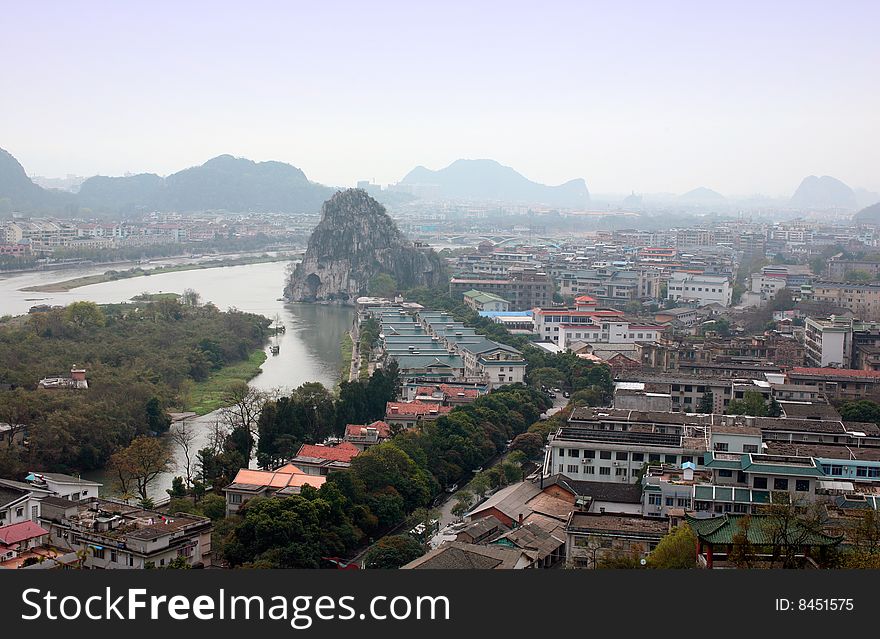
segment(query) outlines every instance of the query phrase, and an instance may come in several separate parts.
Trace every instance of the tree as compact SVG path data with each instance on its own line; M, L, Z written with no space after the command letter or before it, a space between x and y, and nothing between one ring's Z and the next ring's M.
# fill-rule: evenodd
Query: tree
M771 551L770 568L774 567L776 562L781 562L782 568L793 568L797 566L797 555L813 535L822 533L824 516L822 505L817 502L808 502L802 498L795 498L791 493L779 491L771 493L771 503L763 508L763 512L768 518L768 522L765 526Z
M187 489L192 486L193 482L194 459L193 458L195 452L194 448L196 439L196 434L188 420L184 419L177 423L175 427L171 429L169 436L170 440L179 448L183 456L182 469L184 473L185 486Z
M544 445L544 441L540 434L526 432L518 435L514 438L510 446L511 450L522 451L528 459L536 459L543 453Z
M82 329L104 326L106 319L104 313L98 305L92 302L86 301L78 301L70 304L65 308L64 317L68 321Z
M148 500L148 486L161 474L168 471L171 464L167 450L160 439L142 436L135 439L129 446L114 453L110 461L111 468L115 471L124 495L131 495L131 490L135 490L142 500Z
M167 432L171 424L171 419L162 407L160 400L156 397L152 397L146 402L145 411L147 430L151 435L157 435Z
M392 276L385 273L379 273L371 278L368 285L368 294L373 297L392 298L398 290L398 285L396 281Z
M268 398L267 394L250 386L245 382L233 382L224 394L223 401L225 408L221 409L221 418L232 432L238 430L242 435L243 448L239 449L246 459L250 461L254 439L258 433L258 421L260 413Z
M5 424L7 429L4 434L4 438L7 449L11 449L14 443L20 440L37 417L37 403L30 393L20 387L10 391L0 392L0 423Z
M762 394L756 391L749 390L745 392L742 400L731 400L726 411L728 415L746 415L760 417L764 417L768 415L768 407Z
M473 493L482 499L491 487L491 483L484 471L476 474L472 481L470 482L469 486Z
M712 414L714 411L714 394L710 391L703 394L696 408L697 413L704 414Z
M844 403L840 408L840 413L844 420L848 421L880 423L880 404L869 400L861 400L857 401L852 401Z
M696 564L696 536L687 524L682 523L672 532L663 537L656 547L650 554L648 558L648 564L649 568L666 569L683 569L694 568Z
M425 551L423 546L416 540L409 536L403 535L385 536L374 544L366 554L364 560L364 567L370 569L397 569L423 555Z
M737 529L732 538L733 543L728 558L737 568L747 569L752 568L757 559L753 545L749 539L749 532L751 528L751 517L747 515L740 518L737 522Z
M470 508L474 501L472 492L462 488L456 495L456 502L451 509L451 513L461 519Z
M193 289L187 287L184 291L181 297L181 302L184 306L195 307L199 306L201 298L200 294Z
M166 491L172 499L186 497L187 493L183 478L179 476L175 476L172 481L172 488Z

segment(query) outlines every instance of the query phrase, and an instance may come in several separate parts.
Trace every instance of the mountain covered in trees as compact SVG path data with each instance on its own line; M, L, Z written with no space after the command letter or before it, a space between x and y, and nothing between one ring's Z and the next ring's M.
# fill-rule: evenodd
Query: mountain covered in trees
M406 289L423 286L432 287L444 281L442 261L433 250L417 248L403 236L382 205L361 189L349 189L338 192L323 205L320 222L310 237L304 258L296 267L285 290L285 296L294 301L329 301L352 302L359 296L371 294L393 295L396 289Z
M258 162L223 154L198 166L183 170L163 178L151 173L127 177L93 177L83 183L79 192L80 205L95 209L129 210L139 208L155 210L192 211L218 209L233 211L250 211L300 213L317 211L322 201L332 193L332 189L309 181L302 170L282 162Z
M282 162L258 162L226 155L216 157L199 166L189 168L165 177L150 173L121 177L97 176L84 180L77 195L43 188L31 181L18 161L6 151L0 150L0 203L5 202L5 208L23 212L50 212L58 214L85 207L96 213L129 213L137 211L193 211L214 210L300 213L317 212L323 201L332 195L334 189L309 181L301 169Z
M859 224L865 224L880 225L880 202L878 202L861 210L854 215L853 222Z
M17 159L5 150L0 149L0 214L8 213L14 211L29 211L40 212L53 210L64 209L73 203L74 199L71 194L52 189L44 189L33 182L27 175L24 169Z
M431 170L423 166L416 167L401 180L400 184L436 188L438 198L446 199L519 202L573 208L586 207L590 201L590 195L585 180L578 178L557 186L549 186L532 181L510 167L489 159L459 159L443 169Z
M855 191L847 185L834 177L828 176L819 177L812 175L805 178L791 197L790 203L793 207L808 209L836 209L853 210L857 208Z

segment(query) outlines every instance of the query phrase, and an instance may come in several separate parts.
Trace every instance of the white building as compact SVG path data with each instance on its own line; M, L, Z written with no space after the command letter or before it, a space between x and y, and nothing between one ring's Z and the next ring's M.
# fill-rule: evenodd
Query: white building
M704 306L715 303L728 307L731 303L732 290L728 278L721 276L706 275L678 272L673 272L670 277L667 290L667 298L675 301L694 302L699 306Z

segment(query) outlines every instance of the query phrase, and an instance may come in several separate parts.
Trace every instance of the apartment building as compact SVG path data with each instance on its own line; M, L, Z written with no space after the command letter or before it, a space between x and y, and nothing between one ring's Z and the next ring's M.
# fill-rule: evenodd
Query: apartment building
M76 502L54 497L43 499L40 525L48 531L48 543L61 550L80 553L84 568L109 569L139 569L151 567L160 568L182 557L190 565L207 563L210 557L212 524L210 519L196 515L162 513L115 501L93 498Z
M700 307L712 304L719 304L726 307L730 306L732 294L729 278L720 276L702 275L684 272L673 272L667 284L667 299L678 302L693 303Z
M495 295L509 302L509 311L525 311L537 306L547 305L552 302L555 286L551 277L544 272L534 268L511 268L505 277L496 279L486 278L454 277L450 279L449 288L450 296L459 300L466 292L474 289Z
M880 321L880 283L848 283L840 281L819 280L813 283L813 298L815 302L825 303L835 307L849 310L862 319L868 321Z

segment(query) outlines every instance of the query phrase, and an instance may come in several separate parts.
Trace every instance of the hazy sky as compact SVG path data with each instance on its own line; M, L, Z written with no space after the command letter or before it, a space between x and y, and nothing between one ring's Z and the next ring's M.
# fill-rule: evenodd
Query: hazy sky
M830 174L854 186L880 191L880 0L720 2L470 1L219 1L31 2L0 0L0 145L18 158L29 173L49 176L156 172L165 175L223 153L295 163L314 181L349 186L360 178L394 183L416 164L439 168L458 158L491 157L547 184L584 176L592 192L685 191L703 184L729 195L756 193L790 194L806 174Z

